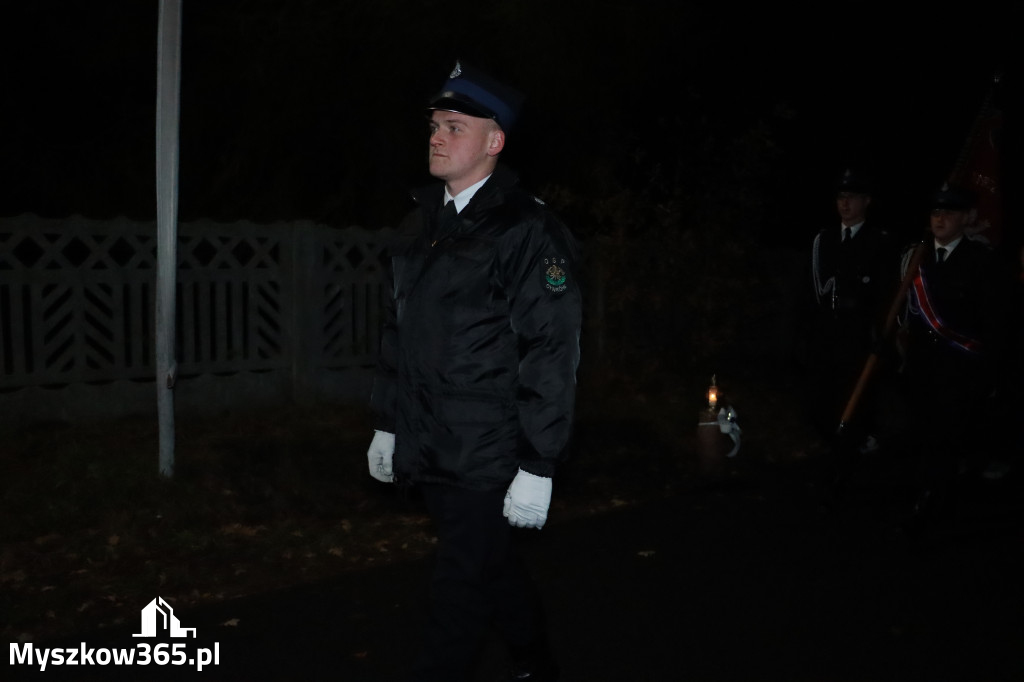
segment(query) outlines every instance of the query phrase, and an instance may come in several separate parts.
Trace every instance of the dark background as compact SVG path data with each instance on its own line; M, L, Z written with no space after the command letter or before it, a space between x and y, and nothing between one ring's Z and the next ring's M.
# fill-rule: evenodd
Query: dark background
M830 4L824 10L706 3L551 2L536 0L455 5L432 1L390 0L362 3L321 0L183 1L179 219L264 222L308 220L331 226L395 227L410 206L408 188L427 181L425 105L460 58L526 91L527 104L502 156L585 242L587 292L595 329L589 357L605 362L602 377L662 377L667 370L717 367L721 375L747 361L756 366L784 366L801 358L798 303L812 235L836 222L834 183L846 168L855 167L876 180L870 217L909 244L927 230L928 198L955 167L997 74L996 102L1003 109L1002 163L1007 274L1018 269L1021 86L1009 13L976 3L953 10L932 7L898 14L892 9ZM0 215L154 219L157 0L78 2L42 0L4 10L4 153L0 162Z
M520 87L529 97L525 116L505 155L535 191L572 187L585 202L598 185L651 186L654 176L700 192L703 169L726 159L751 171L717 183L722 191L766 193L761 227L771 239L805 241L822 220L833 220L832 182L849 164L865 169L877 179L876 212L903 230L920 218L923 198L949 173L996 72L1003 72L1003 99L1014 109L1020 74L1010 68L1009 12L972 4L954 11L928 8L897 15L890 9L838 4L814 11L770 4L753 8L722 3L514 2L469 5L401 0L361 3L322 0L186 2L184 6L181 110L180 217L268 221L304 218L334 225L391 226L404 213L406 189L425 179L422 103L440 86L457 57L479 64ZM154 154L157 0L83 3L42 0L4 9L4 144L0 214L154 217Z

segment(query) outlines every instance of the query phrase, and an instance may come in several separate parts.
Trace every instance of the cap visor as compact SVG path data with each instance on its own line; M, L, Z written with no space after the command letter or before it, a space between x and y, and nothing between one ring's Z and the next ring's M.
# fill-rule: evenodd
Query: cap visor
M427 106L428 110L440 110L461 113L474 117L494 119L496 117L494 113L489 111L473 102L468 101L450 96L451 92L436 98Z

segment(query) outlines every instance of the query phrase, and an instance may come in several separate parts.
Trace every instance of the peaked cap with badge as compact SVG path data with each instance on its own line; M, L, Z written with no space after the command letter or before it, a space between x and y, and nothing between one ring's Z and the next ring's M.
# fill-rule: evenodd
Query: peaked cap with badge
M871 184L868 178L864 175L852 169L847 169L839 179L836 185L836 192L839 193L871 194Z
M931 209L940 209L958 211L968 211L975 207L975 198L971 192L963 188L946 181L932 196L931 205Z
M519 116L525 98L521 92L498 81L484 71L458 60L442 88L430 101L428 110L452 111L480 118L494 119L502 129L507 132L513 127Z

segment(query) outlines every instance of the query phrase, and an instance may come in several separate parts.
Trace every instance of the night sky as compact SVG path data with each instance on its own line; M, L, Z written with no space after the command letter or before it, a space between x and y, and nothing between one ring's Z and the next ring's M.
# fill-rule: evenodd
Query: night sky
M592 183L589 170L606 163L621 174L624 159L669 157L696 165L752 130L763 130L778 149L771 226L795 225L800 240L817 229L812 220L833 220L832 185L845 166L858 165L877 178L876 209L894 223L914 222L924 196L950 172L995 73L1001 72L1009 154L1019 157L1016 127L1021 76L1007 60L1013 49L1009 16L974 3L956 12L926 8L904 17L850 3L803 11L773 3L753 10L724 5L524 1L466 7L431 1L386 0L381 2L184 0L180 184L180 217L257 220L308 219L333 225L391 225L406 211L406 188L426 180L423 106L459 57L483 66L528 93L523 123L505 154L531 188ZM0 215L155 216L154 146L157 0L78 2L35 1L4 13L4 153L0 168Z

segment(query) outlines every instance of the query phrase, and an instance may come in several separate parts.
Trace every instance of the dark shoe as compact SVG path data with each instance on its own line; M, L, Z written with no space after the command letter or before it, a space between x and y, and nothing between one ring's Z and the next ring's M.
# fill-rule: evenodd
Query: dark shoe
M934 529L943 516L946 510L945 497L936 491L928 489L921 492L916 499L911 511L901 529L909 538L920 538Z
M558 666L552 663L548 666L541 668L534 668L522 669L514 668L510 679L514 682L557 682L559 674Z
M512 652L512 673L510 678L511 682L557 682L559 675L559 669L548 649L544 647Z
M925 517L934 516L936 509L936 494L931 490L925 490L919 494L915 502L912 511L912 515L916 517Z

